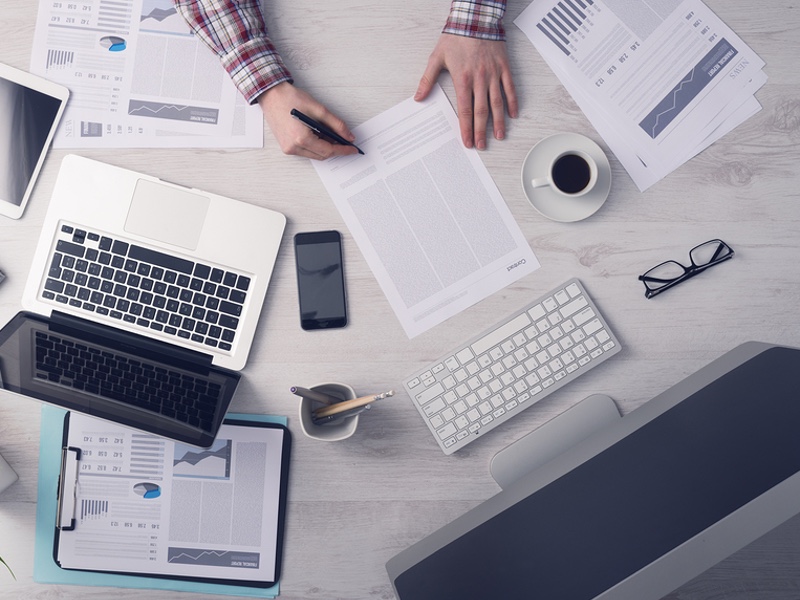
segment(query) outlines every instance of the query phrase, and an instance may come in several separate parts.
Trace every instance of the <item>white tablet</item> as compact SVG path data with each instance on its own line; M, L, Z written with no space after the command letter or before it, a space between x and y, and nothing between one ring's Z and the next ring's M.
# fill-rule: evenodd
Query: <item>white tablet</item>
M66 88L35 75L4 65L0 63L0 214L16 219L21 217L66 104L69 92Z

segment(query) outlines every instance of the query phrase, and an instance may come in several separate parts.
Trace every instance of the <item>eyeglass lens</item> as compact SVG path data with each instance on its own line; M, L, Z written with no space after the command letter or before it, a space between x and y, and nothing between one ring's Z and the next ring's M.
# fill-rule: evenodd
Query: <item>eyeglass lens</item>
M725 244L718 240L713 240L695 247L690 253L691 262L696 266L702 266L707 265L728 255L731 251Z
M685 267L675 261L668 261L659 265L648 271L645 275L646 279L645 284L649 289L657 289L684 275L686 271Z

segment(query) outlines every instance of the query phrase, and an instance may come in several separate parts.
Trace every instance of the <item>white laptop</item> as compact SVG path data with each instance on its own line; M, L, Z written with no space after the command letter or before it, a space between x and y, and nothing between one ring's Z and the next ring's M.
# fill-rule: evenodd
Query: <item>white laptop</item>
M247 360L285 226L285 217L275 211L186 187L70 154L63 160L23 296L23 312L0 333L0 356L4 388L69 408L198 445L210 445L230 400L239 374ZM208 404L212 403L207 390L222 391L215 408L201 407L206 417L169 414L183 399L169 394L197 395L196 384ZM90 371L80 359L118 352L111 363L111 384L106 373ZM111 349L88 349L86 344L102 342ZM197 374L214 380L199 384L193 380ZM158 378L167 390L153 390ZM133 391L123 386L130 383L133 364ZM8 373L16 360L20 370ZM156 399L147 399L145 392L153 392ZM88 340L76 339L83 333L90 335ZM163 418L180 421L163 424ZM134 406L124 406L134 396ZM77 366L70 362L77 355Z

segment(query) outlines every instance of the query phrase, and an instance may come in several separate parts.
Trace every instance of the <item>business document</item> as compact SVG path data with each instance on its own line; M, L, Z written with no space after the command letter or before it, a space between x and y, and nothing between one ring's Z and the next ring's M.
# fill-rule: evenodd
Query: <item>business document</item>
M254 581L274 581L280 543L280 510L287 457L283 453L283 430L260 426L258 422L223 425L214 444L208 449L193 447L78 413L69 413L66 443L64 477L56 558L61 568L183 577L199 580Z
M52 145L58 148L262 147L263 143L263 117L258 106L248 106L213 52L194 36L170 0L40 0L31 61L31 71L68 88L72 94Z
M466 149L461 142L457 118L442 88L438 84L423 103L410 98L352 130L364 155L350 155L313 163L316 169L409 338L418 335L539 268L538 261L475 149Z
M761 109L753 94L765 84L764 61L700 0L551 0L543 2L538 0L526 8L515 21L564 85L642 191L651 186Z

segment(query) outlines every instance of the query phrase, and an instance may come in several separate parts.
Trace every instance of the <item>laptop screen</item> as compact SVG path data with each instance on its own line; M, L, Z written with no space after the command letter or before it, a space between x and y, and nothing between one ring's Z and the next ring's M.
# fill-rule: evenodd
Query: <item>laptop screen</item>
M208 447L213 442L240 378L237 373L211 366L210 359L196 353L143 338L139 336L56 313L49 319L31 313L21 312L0 331L0 383L5 390L65 408L194 445Z

